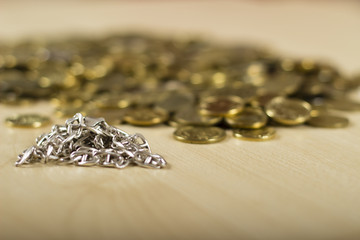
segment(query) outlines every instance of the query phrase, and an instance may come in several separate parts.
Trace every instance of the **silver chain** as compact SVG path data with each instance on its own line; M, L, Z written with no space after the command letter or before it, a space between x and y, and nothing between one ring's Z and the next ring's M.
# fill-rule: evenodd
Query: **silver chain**
M50 133L40 135L36 140L36 145L26 149L23 153L18 156L18 160L14 165L19 166L24 164L43 163L74 164L80 166L90 166L97 165L107 167L123 168L131 164L135 164L143 167L158 168L166 167L166 161L159 155L151 153L150 147L144 136L138 133L131 135L121 130L107 124L103 118L95 118L85 117L78 113L72 118L66 120L65 125L54 125Z

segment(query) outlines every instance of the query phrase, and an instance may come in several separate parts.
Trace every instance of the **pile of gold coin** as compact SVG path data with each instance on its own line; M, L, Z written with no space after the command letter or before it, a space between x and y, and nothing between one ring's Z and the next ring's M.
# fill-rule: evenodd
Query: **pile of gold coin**
M213 143L225 139L227 130L232 129L234 137L247 140L267 140L276 137L275 128L280 125L295 126L306 124L316 127L337 128L346 127L350 121L332 110L360 111L360 104L349 99L349 93L360 86L360 76L348 77L343 74L333 65L308 59L296 59L286 58L266 49L257 46L243 45L225 46L196 39L173 39L134 34L118 34L99 39L76 39L44 41L36 40L0 44L0 102L4 104L20 104L29 103L39 100L47 100L54 104L56 117L71 117L77 112L94 117L103 117L111 124L130 124L138 126L149 126L165 124L175 127L174 138L180 141L191 143ZM29 121L37 117L31 116Z

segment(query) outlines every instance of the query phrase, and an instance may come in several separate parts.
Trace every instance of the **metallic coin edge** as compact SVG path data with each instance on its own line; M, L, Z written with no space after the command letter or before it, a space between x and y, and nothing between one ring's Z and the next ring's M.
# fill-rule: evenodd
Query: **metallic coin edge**
M213 139L206 141L200 141L188 140L180 136L176 135L176 133L179 129L181 127L188 127L192 125L187 125L183 126L183 125L179 127L173 132L173 137L177 140L185 143L200 144L205 144L216 143L221 141L225 139L226 137L226 131L224 129L220 128L217 129L221 129L223 134L219 137L215 139Z
M331 125L326 125L316 124L316 122L311 121L317 118L319 118L326 117L322 115L318 115L318 116L313 117L309 119L306 123L310 126L320 128L334 128L332 129L339 128L344 128L348 126L350 122L348 118L338 116L330 115L326 116L327 117L334 117L341 118L346 121L342 122L336 122L335 124Z
M238 139L251 141L255 141L258 142L270 140L275 138L276 136L276 132L274 128L270 128L273 130L273 134L272 134L265 138L257 138L245 137L240 135L240 136L234 132L238 129L234 129L233 132L233 136ZM252 129L248 129L248 130L252 130ZM254 130L258 130L256 129L254 129Z

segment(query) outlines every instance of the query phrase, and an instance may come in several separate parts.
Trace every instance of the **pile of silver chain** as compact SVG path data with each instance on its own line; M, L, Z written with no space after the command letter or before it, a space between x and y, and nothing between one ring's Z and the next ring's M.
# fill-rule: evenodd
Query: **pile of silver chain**
M50 133L40 135L36 140L36 145L26 149L23 153L18 156L18 160L15 165L18 166L25 164L40 163L74 164L80 166L91 166L96 165L110 167L123 168L132 163L140 166L154 168L161 168L166 166L166 162L160 155L152 154L148 143L142 135L138 133L131 135L107 124L103 118L95 118L85 117L78 113L72 118L66 120L65 125L54 125Z

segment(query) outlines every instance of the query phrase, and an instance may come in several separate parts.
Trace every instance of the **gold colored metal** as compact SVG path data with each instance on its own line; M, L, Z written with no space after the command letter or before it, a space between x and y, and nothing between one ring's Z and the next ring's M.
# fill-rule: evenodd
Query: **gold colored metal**
M243 99L237 96L211 96L203 99L200 104L200 112L202 115L211 116L230 116L235 115L242 111L244 107L244 103Z
M226 136L226 133L224 129L216 127L193 126L179 126L181 127L177 128L173 134L174 138L179 141L187 143L200 144L204 144L215 143L224 140Z
M140 126L151 126L159 124L165 122L168 118L168 113L165 111L161 109L153 108L134 108L136 109L131 109L126 112L124 118L123 116L124 121L130 124Z
M32 128L36 128L41 127L51 122L49 117L37 114L20 114L18 115L6 118L5 121L6 124L11 127L19 127Z
M255 129L234 129L233 132L233 136L236 138L244 140L259 141L264 141L272 139L276 136L276 132L274 128L270 127L263 127L265 128Z
M265 107L266 114L275 121L282 124L287 125L298 125L303 123L307 121L310 117L311 109L311 105L305 101L298 99L294 98L276 97L269 102Z
M343 128L348 126L349 125L349 121L348 119L344 117L327 114L320 114L320 115L310 118L307 122L308 125L316 127L325 128Z
M259 88L256 86L252 84L235 82L228 86L221 88L217 89L215 88L211 88L205 91L201 92L201 94L200 98L202 99L213 96L236 96L242 98L242 100L246 103L256 98L257 97Z
M249 107L245 107L242 112L234 116L228 117L225 118L225 121L230 127L235 128L245 128L256 129L264 127L266 125L268 118L264 111L260 108Z
M344 111L360 111L360 103L358 102L356 102L346 98L342 98L338 99L330 99L325 101L325 105L330 108L332 109Z
M16 43L0 43L0 104L19 104L32 103L38 100L51 101L55 106L55 112L57 117L71 117L77 112L96 117L104 117L112 124L119 124L126 120L130 124L148 126L163 123L176 127L187 125L198 126L211 126L218 125L225 129L223 121L232 128L263 129L267 124L268 116L272 119L271 124L296 125L308 122L308 124L332 127L343 127L347 125L346 120L330 117L325 121L322 116L332 109L351 111L360 111L360 104L348 98L350 91L360 86L360 76L346 77L334 66L310 59L287 59L267 49L249 45L224 46L195 39L184 40L179 38L165 39L147 35L133 34L119 34L97 39L74 38L58 41L23 41ZM295 95L297 99L289 98ZM315 107L310 106L307 101Z
M324 105L312 105L312 109L310 115L311 113L311 117L314 117L325 114L329 114L329 108Z
M176 112L177 111L182 108L190 106L194 104L194 97L190 92L186 91L166 91L158 98L160 98L156 104L154 105L158 108L160 108L170 113Z
M94 102L95 104L98 108L109 109L114 108L112 109L122 108L126 108L130 106L133 101L132 95L131 94L123 93L122 93L115 94L106 94L98 97Z
M301 85L303 81L302 77L293 73L285 72L284 73L280 73L273 76L269 77L267 81L260 87L259 92L262 95L276 94L280 96L293 94L293 93L297 92Z
M172 119L176 126L185 125L189 125L208 126L212 126L218 124L222 119L222 117L214 116L206 116L200 115L199 110L199 109L190 106L177 112Z

